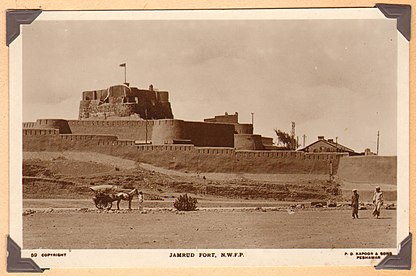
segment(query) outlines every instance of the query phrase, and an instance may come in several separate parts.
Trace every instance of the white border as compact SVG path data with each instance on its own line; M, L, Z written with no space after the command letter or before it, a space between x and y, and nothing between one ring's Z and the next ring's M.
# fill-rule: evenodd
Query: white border
M220 258L207 260L200 258L169 258L169 252L175 251L170 249L120 250L30 250L22 249L22 257L30 257L30 253L37 253L38 257L32 259L41 267L45 268L62 267L100 267L104 268L127 267L177 267L200 266L255 266L300 265L304 266L333 265L375 266L381 260L359 260L344 255L346 251L358 251L375 252L381 249L359 249L258 249L232 250L245 253L245 258L224 259ZM324 19L382 19L389 20L376 8L342 8L338 9L298 9L213 10L185 11L181 10L167 11L78 11L74 12L66 11L45 11L35 20L39 21L56 20L216 20L221 19L234 20L238 19L255 20ZM22 38L25 29L21 27L21 35L10 44L10 142L10 215L9 222L10 236L18 245L22 247L22 185L13 185L21 182L22 146ZM397 129L398 157L397 168L398 174L397 178L398 184L397 193L398 197L397 222L397 238L398 244L409 234L409 43L398 31L398 62ZM52 252L67 253L66 258L43 258L39 257L43 253L54 253ZM223 252L227 249L201 250L190 249L185 252ZM398 248L382 249L397 254Z

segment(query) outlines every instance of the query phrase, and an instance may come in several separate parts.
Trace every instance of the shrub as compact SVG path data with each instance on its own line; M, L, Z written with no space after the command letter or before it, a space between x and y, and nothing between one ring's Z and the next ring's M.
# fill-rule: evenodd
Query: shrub
M186 194L185 195L181 195L175 200L174 205L175 208L180 211L192 211L196 210L197 206L197 199L191 197Z

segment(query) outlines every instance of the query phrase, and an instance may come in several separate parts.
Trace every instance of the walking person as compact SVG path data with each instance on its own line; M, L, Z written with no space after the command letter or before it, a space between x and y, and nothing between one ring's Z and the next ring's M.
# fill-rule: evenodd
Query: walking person
M381 192L381 188L378 186L377 186L373 196L373 199L374 209L372 214L378 219L380 215L381 206L383 205L383 193Z
M359 200L359 194L357 193L357 189L353 189L352 192L353 192L351 201L352 211L352 217L353 219L357 218L358 220L358 216Z
M144 196L142 192L143 191L140 191L138 197L138 202L139 206L138 207L139 211L143 212L143 208Z

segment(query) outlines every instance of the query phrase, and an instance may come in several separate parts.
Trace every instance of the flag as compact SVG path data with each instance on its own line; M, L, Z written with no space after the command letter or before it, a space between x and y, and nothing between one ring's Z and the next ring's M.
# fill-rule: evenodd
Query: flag
M126 67L126 63L123 63L118 66L122 67Z

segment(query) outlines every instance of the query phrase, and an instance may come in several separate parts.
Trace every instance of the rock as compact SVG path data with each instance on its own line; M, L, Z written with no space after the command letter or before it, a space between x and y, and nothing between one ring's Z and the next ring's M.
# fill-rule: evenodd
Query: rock
M35 213L35 211L31 209L27 210L25 210L22 215L25 216L30 215L34 213Z

